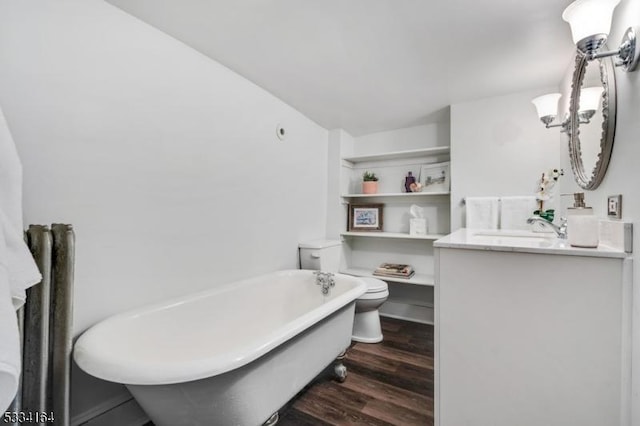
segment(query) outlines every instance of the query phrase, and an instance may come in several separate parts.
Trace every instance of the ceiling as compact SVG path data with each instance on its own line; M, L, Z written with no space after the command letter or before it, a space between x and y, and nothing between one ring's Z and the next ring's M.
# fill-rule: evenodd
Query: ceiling
M438 0L181 0L107 0L118 7L189 45L271 92L327 129L342 128L354 136L426 123L450 104L485 97L542 87L558 86L569 63L574 49L569 27L561 18L562 11L572 0Z

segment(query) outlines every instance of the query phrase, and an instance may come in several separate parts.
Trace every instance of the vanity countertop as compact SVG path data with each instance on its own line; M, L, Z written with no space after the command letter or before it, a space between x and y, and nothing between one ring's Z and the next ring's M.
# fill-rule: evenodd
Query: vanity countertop
M623 250L610 247L602 244L596 248L582 248L569 246L568 240L558 239L554 234L538 233L527 231L514 231L500 230L494 231L466 229L461 229L435 241L434 247L493 251L550 254L594 257L625 258L631 255Z

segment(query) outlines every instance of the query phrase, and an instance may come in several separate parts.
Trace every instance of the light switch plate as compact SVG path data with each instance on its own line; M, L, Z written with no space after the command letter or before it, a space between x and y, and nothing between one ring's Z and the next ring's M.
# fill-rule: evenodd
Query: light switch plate
M608 195L607 212L607 217L614 219L620 219L622 216L622 195Z

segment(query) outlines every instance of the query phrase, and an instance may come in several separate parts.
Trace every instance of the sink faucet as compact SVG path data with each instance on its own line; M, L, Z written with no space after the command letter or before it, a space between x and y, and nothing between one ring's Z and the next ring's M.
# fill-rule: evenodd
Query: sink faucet
M559 239L567 239L567 218L560 218L561 222L560 227L538 216L534 216L527 219L527 224L532 224L537 222L542 224L543 226L551 228L556 234Z
M318 271L314 271L314 275L316 276L316 285L321 285L321 290L323 295L328 295L330 288L335 286L335 279L333 273Z

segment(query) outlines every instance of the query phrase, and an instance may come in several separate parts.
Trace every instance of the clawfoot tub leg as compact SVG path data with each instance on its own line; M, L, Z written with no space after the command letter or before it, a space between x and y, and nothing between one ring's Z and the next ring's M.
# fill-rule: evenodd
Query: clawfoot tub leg
M275 413L271 415L271 416L268 420L263 423L263 426L272 426L277 424L279 420L279 412L276 411Z
M347 367L343 363L344 358L345 360L346 354L346 350L340 353L337 357L334 366L334 371L336 378L336 380L340 382L344 382L347 376Z

